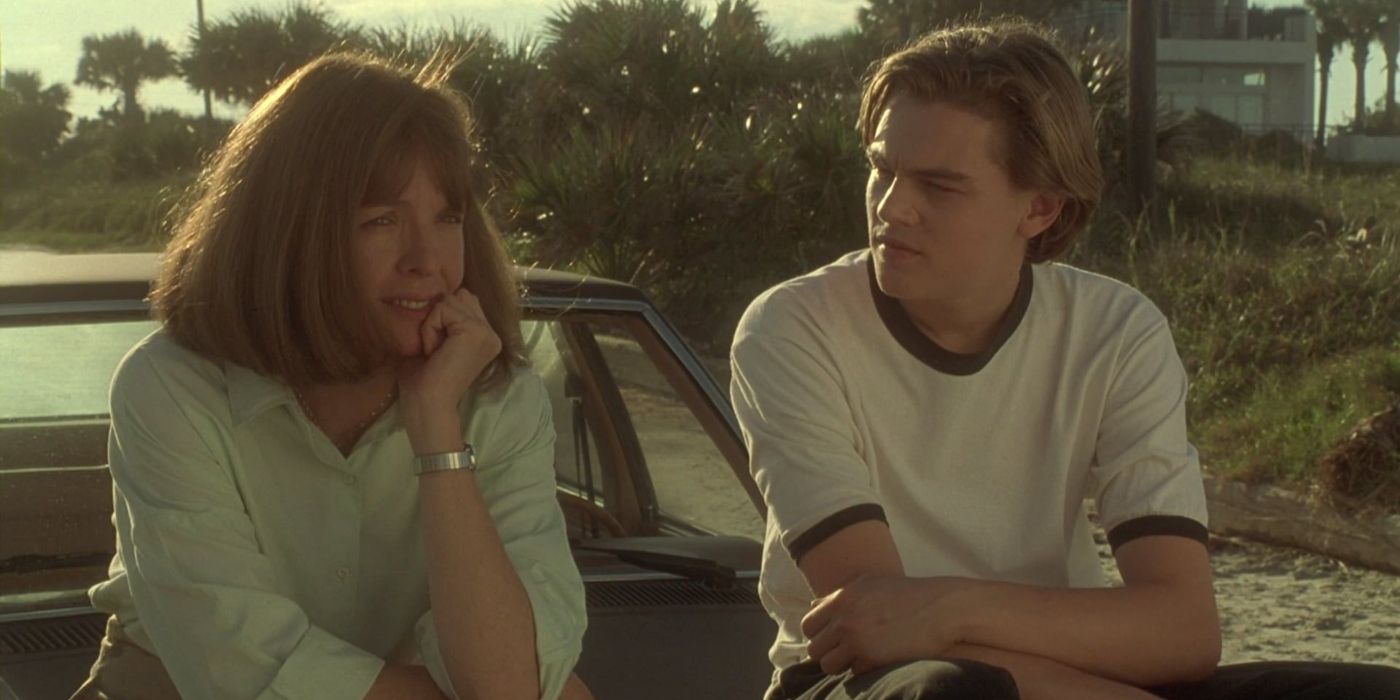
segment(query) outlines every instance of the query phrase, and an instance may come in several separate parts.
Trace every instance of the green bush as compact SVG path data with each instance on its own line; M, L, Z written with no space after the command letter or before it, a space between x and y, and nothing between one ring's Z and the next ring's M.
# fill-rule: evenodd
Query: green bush
M106 245L126 248L135 247L158 249L167 238L166 222L180 194L190 181L190 176L173 176L160 180L125 183L76 183L66 187L56 183L15 192L6 192L2 201L4 216L0 231L25 234L22 238L8 238L13 242L44 245L43 233L65 234L52 246L67 249L99 249Z

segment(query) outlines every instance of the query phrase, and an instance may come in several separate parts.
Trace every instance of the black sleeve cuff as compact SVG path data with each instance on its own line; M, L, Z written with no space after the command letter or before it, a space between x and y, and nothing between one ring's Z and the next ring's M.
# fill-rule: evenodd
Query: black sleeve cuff
M1116 552L1123 544L1142 537L1163 535L1185 537L1199 542L1204 545L1208 544L1209 533L1206 527L1197 521L1183 516L1168 516L1156 515L1135 518L1119 524L1108 533L1108 540L1112 550Z
M848 507L825 518L801 534L794 538L787 548L794 562L800 562L801 558L819 544L838 532L854 524L869 520L877 520L889 524L882 506L871 503Z

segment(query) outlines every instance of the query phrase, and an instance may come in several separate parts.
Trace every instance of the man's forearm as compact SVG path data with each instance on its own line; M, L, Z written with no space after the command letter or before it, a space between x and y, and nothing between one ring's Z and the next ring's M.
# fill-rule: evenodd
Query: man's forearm
M945 653L950 657L976 661L1005 669L1011 674L1016 683L1019 695L1024 700L1151 700L1153 696L1135 687L1089 674L1048 659L1015 652L968 644L958 644Z
M1041 657L1099 676L1139 686L1200 678L1209 674L1218 663L1220 646L1218 624L1208 590L1203 605L1201 592L1164 584L1147 584L1107 589L1053 589L998 582L966 581L942 603L952 610L959 610L958 637L964 643Z

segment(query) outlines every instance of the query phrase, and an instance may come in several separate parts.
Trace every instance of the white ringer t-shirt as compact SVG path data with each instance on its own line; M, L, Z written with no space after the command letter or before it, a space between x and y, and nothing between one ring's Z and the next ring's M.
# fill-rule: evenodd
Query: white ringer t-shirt
M779 670L806 658L800 622L814 597L794 561L839 529L868 518L887 521L907 575L968 577L1053 587L1105 586L1086 514L1084 498L1093 498L1113 547L1143 535L1170 534L1205 540L1206 509L1196 450L1187 442L1185 420L1186 378L1163 314L1137 290L1111 279L1057 263L1026 265L1012 307L987 352L967 356L944 350L917 329L897 301L879 292L865 249L765 292L750 305L737 330L732 350L732 399L750 454L751 469L769 508L760 595L780 630L769 656Z

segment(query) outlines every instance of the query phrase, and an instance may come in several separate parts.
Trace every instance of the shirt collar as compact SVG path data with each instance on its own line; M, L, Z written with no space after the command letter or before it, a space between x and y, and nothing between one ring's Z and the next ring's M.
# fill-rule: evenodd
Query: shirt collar
M228 382L228 391L232 417L235 427L270 409L281 405L293 403L295 399L291 389L281 382L237 364L224 362L225 372Z
M990 346L981 352L968 354L954 352L940 346L920 330L897 299L887 295L878 287L873 256L867 254L866 263L869 285L877 311L885 327L905 350L929 367L941 373L959 376L973 375L982 370L991 361L1020 325L1027 311L1032 296L1034 276L1030 262L1023 262L1019 274L1018 286L1010 307L1000 321Z

